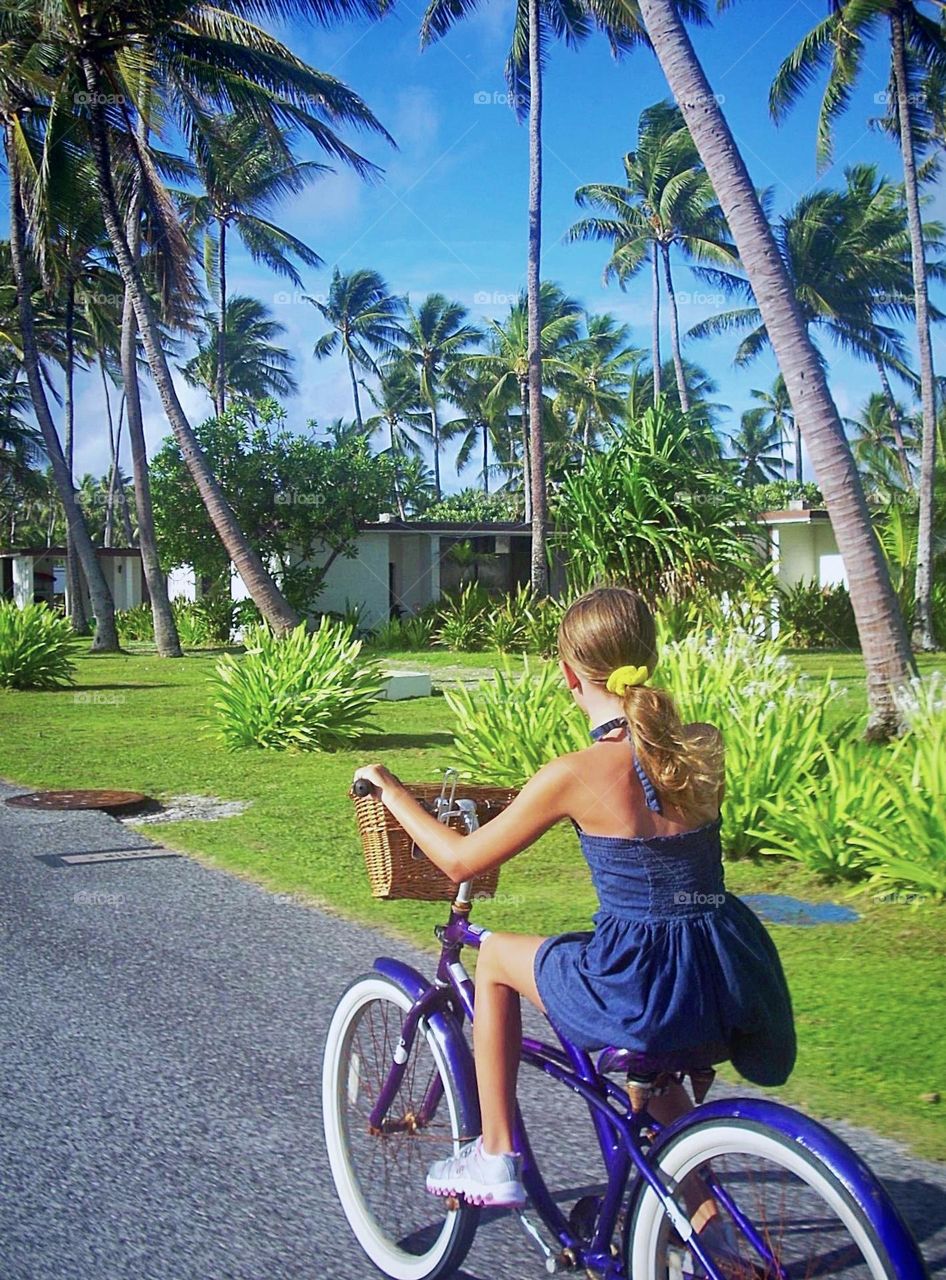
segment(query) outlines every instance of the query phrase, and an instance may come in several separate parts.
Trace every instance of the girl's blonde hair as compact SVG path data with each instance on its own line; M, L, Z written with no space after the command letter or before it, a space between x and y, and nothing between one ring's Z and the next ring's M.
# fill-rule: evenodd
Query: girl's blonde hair
M716 813L718 791L723 778L722 746L718 734L686 735L675 701L667 690L645 684L628 687L622 697L632 746L646 774L651 778L660 799L683 813L687 820L702 819ZM652 675L657 662L656 625L647 603L629 587L610 586L594 589L573 602L563 615L558 634L558 656L593 683L605 685L613 670L626 664L645 668Z

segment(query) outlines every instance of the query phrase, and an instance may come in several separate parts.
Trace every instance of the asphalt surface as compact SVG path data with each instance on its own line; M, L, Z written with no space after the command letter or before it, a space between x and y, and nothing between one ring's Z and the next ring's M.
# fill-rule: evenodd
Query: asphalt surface
M377 1274L354 1244L337 1202L323 1147L320 1111L320 1066L325 1034L337 995L380 954L395 954L429 968L429 959L376 933L184 858L57 867L41 861L44 854L148 845L150 841L103 815L25 812L0 804L0 1280L360 1280ZM920 1240L932 1274L946 1276L946 1166L913 1158L896 1144L854 1128L835 1126L883 1178ZM523 1080L524 1108L537 1153L548 1157L556 1188L592 1185L600 1178L587 1121L550 1081ZM484 1221L462 1274L468 1280L507 1280L544 1274L537 1254L513 1219L501 1215ZM0 799L24 789L0 785Z

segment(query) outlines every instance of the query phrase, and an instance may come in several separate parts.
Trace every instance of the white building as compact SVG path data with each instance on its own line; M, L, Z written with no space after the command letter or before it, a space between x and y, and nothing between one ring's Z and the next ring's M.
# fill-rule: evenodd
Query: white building
M0 550L0 597L14 600L20 606L39 601L65 608L66 598L65 547L43 547ZM142 569L140 550L136 548L98 548L97 556L117 609L122 610L150 600ZM86 593L86 613L92 614Z

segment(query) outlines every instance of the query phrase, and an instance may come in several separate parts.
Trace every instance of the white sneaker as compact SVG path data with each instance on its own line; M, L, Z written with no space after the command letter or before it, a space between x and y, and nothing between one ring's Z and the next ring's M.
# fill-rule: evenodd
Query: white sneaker
M427 1191L438 1196L462 1196L468 1203L490 1207L522 1208L528 1199L520 1179L521 1156L514 1154L489 1154L482 1151L482 1138L479 1137L461 1149L457 1156L435 1162L428 1171L426 1182Z

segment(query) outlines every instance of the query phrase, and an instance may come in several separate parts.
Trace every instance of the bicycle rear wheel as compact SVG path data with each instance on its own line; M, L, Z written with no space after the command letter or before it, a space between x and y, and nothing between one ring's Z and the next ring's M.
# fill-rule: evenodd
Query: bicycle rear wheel
M871 1186L858 1187L857 1157L845 1148L844 1177L834 1163L798 1140L797 1135L739 1116L690 1122L654 1153L678 1206L686 1213L683 1191L694 1190L692 1178L700 1179L713 1194L722 1222L728 1228L729 1245L712 1259L725 1280L772 1280L781 1273L789 1280L812 1280L829 1276L847 1280L921 1280L926 1270L902 1223L872 1176L863 1171ZM644 1187L639 1194L629 1224L625 1243L628 1274L639 1280L684 1280L707 1275L704 1268L680 1241L655 1191Z
M476 1122L466 1099L455 1085L437 1038L424 1023L418 1029L398 1092L378 1132L369 1126L369 1115L392 1066L404 1019L413 999L390 979L374 973L355 980L339 1001L328 1032L323 1067L323 1120L330 1163L341 1204L358 1242L374 1264L392 1280L433 1280L459 1268L469 1249L477 1225L477 1210L465 1204L453 1210L425 1191L426 1170L431 1162L454 1154L475 1135Z

